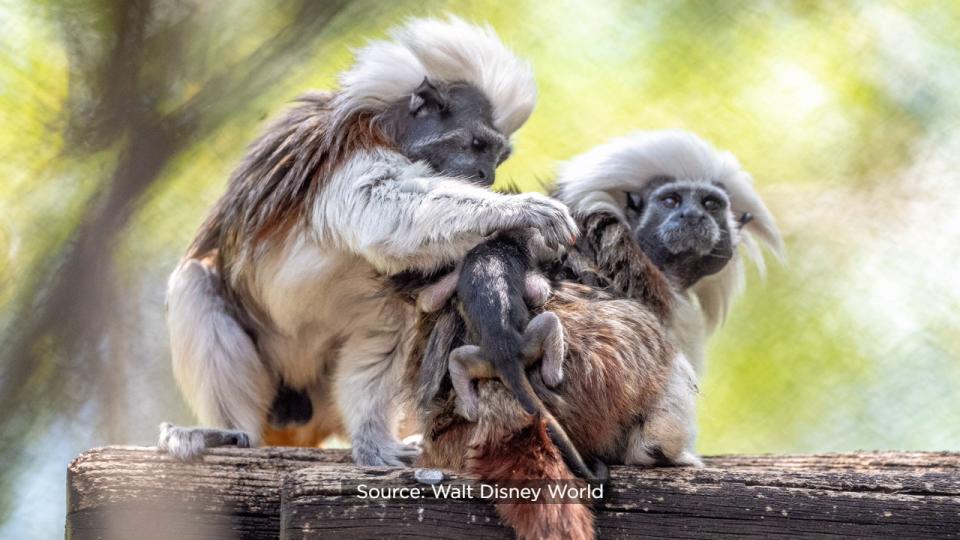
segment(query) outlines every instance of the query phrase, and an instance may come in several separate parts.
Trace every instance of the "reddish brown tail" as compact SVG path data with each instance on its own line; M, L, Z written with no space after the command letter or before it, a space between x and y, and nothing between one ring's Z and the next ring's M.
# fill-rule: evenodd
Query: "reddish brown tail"
M524 414L517 406L508 413L500 410L498 414L481 414L471 442L467 465L468 472L487 483L495 483L502 487L521 487L525 485L542 488L540 501L546 498L547 502L530 502L503 498L496 504L497 510L504 522L513 528L520 539L561 539L588 540L594 538L594 525L592 512L584 502L577 499L560 502L550 501L547 483L563 481L581 486L585 485L567 467L560 452L547 433L547 421L542 417Z

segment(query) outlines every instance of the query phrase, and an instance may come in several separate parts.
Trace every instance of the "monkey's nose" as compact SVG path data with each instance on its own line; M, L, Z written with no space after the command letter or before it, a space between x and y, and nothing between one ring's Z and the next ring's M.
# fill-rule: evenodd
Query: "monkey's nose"
M478 169L476 173L476 177L479 183L484 186L489 186L493 184L495 179L495 172L492 170Z
M696 224L702 222L706 218L705 214L701 212L696 210L691 209L689 210L685 210L681 213L681 217L687 222L691 224Z

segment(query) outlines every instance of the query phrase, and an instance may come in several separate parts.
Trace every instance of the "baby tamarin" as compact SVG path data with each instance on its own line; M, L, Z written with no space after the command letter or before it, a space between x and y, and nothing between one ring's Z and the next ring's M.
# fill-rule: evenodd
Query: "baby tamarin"
M476 389L472 385L475 379L496 379L503 383L520 404L525 413L544 418L551 441L556 445L568 466L577 476L593 481L605 481L606 470L601 464L595 472L587 466L563 429L545 408L527 378L526 368L542 359L539 372L546 386L558 385L562 376L561 365L564 356L563 329L557 316L548 310L531 319L524 293L536 287L527 287L528 255L525 241L516 234L503 233L468 252L459 275L456 301L457 309L465 324L465 344L450 352L449 371L452 385L460 399L460 412L468 419L475 419L479 403Z

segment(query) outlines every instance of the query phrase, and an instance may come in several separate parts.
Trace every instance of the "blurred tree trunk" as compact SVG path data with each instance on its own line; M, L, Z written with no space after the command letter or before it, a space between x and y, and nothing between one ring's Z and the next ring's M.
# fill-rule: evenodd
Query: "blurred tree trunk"
M117 290L113 274L113 249L119 234L125 229L143 196L177 154L230 120L232 114L263 92L291 67L291 57L316 45L326 27L346 7L346 0L288 0L272 6L273 12L286 14L289 23L236 65L207 80L191 98L173 110L164 112L162 106L183 58L184 43L198 39L194 26L186 23L194 6L186 2L143 0L61 2L50 8L62 27L70 64L69 120L66 135L67 153L80 157L111 148L118 151L118 160L102 181L69 241L40 257L31 274L33 287L18 292L14 305L20 317L5 340L0 387L0 458L6 465L0 475L0 517L9 509L9 482L24 439L43 427L37 421L75 410L82 403L109 404L123 388L102 383L115 374L107 323L116 315L116 301L123 292ZM170 10L187 7L182 17L169 17Z

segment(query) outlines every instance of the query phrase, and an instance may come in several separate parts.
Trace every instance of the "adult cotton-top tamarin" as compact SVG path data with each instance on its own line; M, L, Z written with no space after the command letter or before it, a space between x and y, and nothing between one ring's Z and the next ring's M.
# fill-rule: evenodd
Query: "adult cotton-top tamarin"
M354 459L361 465L397 465L417 451L398 442L394 433L399 369L407 350L405 338L413 318L411 307L382 294L382 276L408 270L430 272L459 259L488 235L503 229L534 228L552 245L570 243L577 230L564 205L538 194L504 195L486 189L494 180L496 166L510 154L509 136L529 118L537 95L530 67L511 52L490 29L451 18L414 20L392 31L390 41L376 41L357 51L355 64L339 76L340 88L331 94L307 96L255 141L170 279L167 300L174 373L186 399L206 428L161 427L160 447L186 459L214 444L257 444L270 435L267 418L278 388L309 396L310 422L301 429L316 443L342 422L352 442Z

